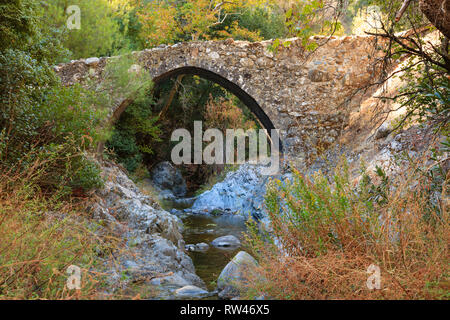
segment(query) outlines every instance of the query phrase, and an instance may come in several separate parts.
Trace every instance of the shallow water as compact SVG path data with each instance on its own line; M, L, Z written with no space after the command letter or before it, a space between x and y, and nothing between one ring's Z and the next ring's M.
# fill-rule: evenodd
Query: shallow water
M216 282L218 277L223 269L241 248L229 249L219 249L212 246L211 242L218 237L226 235L233 235L237 237L242 241L243 237L243 233L246 229L245 221L238 216L224 216L216 217L208 215L190 215L182 219L184 224L183 238L186 244L195 244L203 242L210 246L208 250L200 252L187 252L192 259L195 266L197 275L204 281L210 291L216 290Z
M228 235L233 235L243 241L243 234L246 230L245 219L238 215L228 215L216 216L209 214L183 214L182 211L178 211L184 226L182 234L186 245L189 244L208 243L209 249L205 251L193 252L187 252L193 261L197 274L206 284L208 291L213 292L216 290L216 282L222 270L242 248L237 248L231 249L223 248L219 249L212 246L211 242L218 237ZM149 179L145 179L137 184L143 193L151 196L157 199L158 195L156 190L152 185ZM173 209L180 210L193 204L191 203L185 206L179 207L173 202L160 203L163 208L169 212ZM217 294L206 298L207 299L217 299Z

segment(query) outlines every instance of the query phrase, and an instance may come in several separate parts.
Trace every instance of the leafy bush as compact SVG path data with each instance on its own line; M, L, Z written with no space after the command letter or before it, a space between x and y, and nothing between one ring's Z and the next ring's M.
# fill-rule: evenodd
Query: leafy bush
M237 17L240 26L243 28L253 32L259 32L260 36L264 39L268 39L283 38L287 36L288 31L285 24L285 16L281 9L276 8L258 7L250 7Z
M69 4L79 6L81 13L81 25L80 29L67 30L66 23L69 17L65 11L68 6L67 1L63 0L50 0L46 9L47 23L52 26L61 30L65 30L65 36L63 40L63 45L72 52L72 58L76 59L96 56L109 56L115 53L115 51L127 46L125 37L120 31L120 27L116 18L119 14L123 14L115 9L108 1L102 0L78 0Z
M93 175L90 180L82 178L84 169L94 174L93 165L87 166L83 153L104 137L104 132L97 129L106 112L99 108L98 95L80 86L62 87L51 66L55 60L66 53L60 42L48 28L40 27L39 22L42 12L32 1L15 1L1 7L8 14L13 13L16 18L23 16L23 20L34 26L25 28L22 24L1 25L5 34L16 34L16 39L27 39L22 41L14 41L0 51L0 168L2 172L8 172L10 176L20 175L39 163L40 172L34 176L33 181L36 185L49 191L62 188L82 188L87 190L100 185L100 176Z
M60 34L41 24L43 18L40 3L35 1L17 0L0 4L1 25L0 70L0 299L49 299L100 298L98 294L106 283L104 276L94 272L102 269L104 265L99 263L99 255L116 249L115 242L109 237L99 238L96 233L98 225L85 216L86 208L82 200L89 189L101 187L102 183L99 166L88 157L89 152L96 143L105 139L109 132L99 129L107 112L98 106L105 105L106 96L79 86L62 87L51 66L68 52L61 45ZM67 267L74 264L82 268L82 290L69 291L66 286Z
M244 114L245 111L238 106L237 99L227 99L219 97L218 99L215 99L211 96L205 108L205 112L204 116L205 120L205 124L207 128L216 128L225 133L227 129L242 129L246 130L257 127L256 126L253 114Z
M128 172L133 173L139 166L143 159L143 157L140 151L135 137L131 129L121 129L116 126L110 139L106 142L106 147L113 152L113 157L126 168Z
M0 16L2 17L2 21L0 25L0 50L4 50L13 46L17 47L25 44L29 36L34 34L36 31L35 27L36 19L33 14L34 6L31 0L12 0L7 3L4 0L0 5Z
M140 24L140 39L148 45L153 46L191 40L207 40L233 38L239 40L258 41L262 39L285 36L287 32L284 14L278 7L277 1L270 1L265 3L250 1L215 3L213 6L210 0L196 0L194 1L180 1L176 2L154 1L146 3L136 11Z
M112 88L119 88L114 91L115 96L126 97L131 101L116 120L112 134L105 146L112 151L117 161L124 165L124 166L131 174L139 167L142 162L144 155L149 155L153 154L152 146L159 141L160 129L157 123L158 119L158 115L154 115L152 110L153 98L151 94L152 83L150 75L144 70L130 71L130 67L134 65L134 59L130 56L124 56L110 64L106 70L108 86Z
M435 66L431 67L427 67L423 64L419 64L413 66L402 75L402 79L406 81L405 87L401 89L396 99L400 102L402 107L406 107L406 114L400 118L396 128L401 128L416 121L425 122L430 125L434 126L436 130L445 135L449 136L450 102L450 81L448 73L441 68ZM413 64L415 60L411 59L410 63Z
M83 151L87 150L102 138L103 134L96 129L104 115L104 111L95 110L93 93L78 86L68 88L60 87L57 83L53 84L53 76L51 72L34 63L27 64L27 56L22 53L16 53L15 57L21 57L25 60L19 60L17 65L3 63L8 56L0 55L0 69L11 68L14 73L22 71L22 76L16 77L16 81L23 81L17 85L7 79L2 78L2 84L10 90L0 112L0 124L3 129L0 134L0 166L12 170L11 174L22 172L37 160L43 158L56 161L46 167L46 173L39 176L42 180L34 182L43 187L50 189L66 185L70 187L82 187L86 190L99 186L99 175L92 175L91 184L77 180L78 174L86 169L87 160L84 158ZM34 83L43 81L42 87L31 87L26 83ZM20 68L25 65L28 69ZM57 163L63 159L65 162ZM95 172L90 170L91 174Z
M152 143L159 141L160 130L156 123L158 117L153 115L151 107L145 102L135 103L130 106L124 111L119 120L115 125L112 136L105 146L113 151L117 157L117 161L123 164L126 169L130 172L134 172L142 162L144 154L153 154Z

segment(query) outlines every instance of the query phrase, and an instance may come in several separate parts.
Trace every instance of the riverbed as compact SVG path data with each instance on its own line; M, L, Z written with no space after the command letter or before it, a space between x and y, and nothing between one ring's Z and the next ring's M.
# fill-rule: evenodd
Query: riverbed
M211 242L218 237L228 235L233 235L243 241L243 234L246 230L245 222L241 217L230 215L226 216L197 215L188 215L182 218L184 226L183 237L186 244L208 243L210 249L203 251L199 251L187 252L192 259L195 266L197 275L204 281L210 292L216 289L216 281L222 270L242 248L216 248L211 245Z

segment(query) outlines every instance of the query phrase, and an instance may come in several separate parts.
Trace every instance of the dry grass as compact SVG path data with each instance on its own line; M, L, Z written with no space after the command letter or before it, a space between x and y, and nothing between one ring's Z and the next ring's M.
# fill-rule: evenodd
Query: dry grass
M333 183L329 183L322 175L309 179L296 172L292 183L275 183L269 187L266 204L273 226L272 237L259 236L254 228L248 238L248 243L260 262L257 278L253 277L248 285L247 298L264 295L275 299L449 299L450 293L448 248L450 237L448 206L445 202L448 197L447 185L450 178L449 172L444 172L438 180L436 173L432 176L419 169L424 166L423 162L415 165L393 181L380 179L374 183L366 176L358 186L351 183L345 168L335 174ZM366 283L370 274L366 271L371 264L378 266L381 272L381 289L369 290ZM279 240L278 244L267 242L268 238ZM440 201L434 201L438 192Z
M86 213L85 206L89 199L68 197L66 193L57 190L52 194L45 193L30 177L38 177L40 168L46 163L29 166L36 171L19 172L12 170L0 172L0 299L94 299L102 297L100 293L105 285L106 276L97 270L103 270L99 264L99 256L106 258L115 248L118 242L114 237L100 236L97 231L101 227L90 219ZM81 290L69 290L66 285L69 275L66 269L71 265L78 265L82 271Z

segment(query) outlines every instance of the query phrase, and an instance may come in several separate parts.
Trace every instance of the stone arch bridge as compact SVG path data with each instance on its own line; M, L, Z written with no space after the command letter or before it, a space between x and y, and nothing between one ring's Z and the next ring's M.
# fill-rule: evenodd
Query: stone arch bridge
M354 93L359 89L370 83L375 74L374 61L383 55L383 50L376 38L369 36L348 36L346 37L313 37L319 46L313 53L303 50L300 39L289 39L290 46L279 48L275 54L269 50L273 41L249 42L232 40L191 42L159 47L134 53L140 65L149 71L155 82L180 74L195 74L216 82L235 94L251 109L266 129L280 129L280 141L283 146L284 154L293 156L297 163L307 164L317 153L333 143L348 123L350 112L359 106L360 99ZM64 85L70 85L78 82L82 83L89 78L102 82L102 74L108 58L90 58L70 62L55 67ZM111 107L115 118L126 108L130 97L121 97Z

